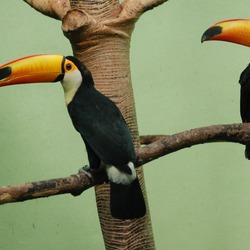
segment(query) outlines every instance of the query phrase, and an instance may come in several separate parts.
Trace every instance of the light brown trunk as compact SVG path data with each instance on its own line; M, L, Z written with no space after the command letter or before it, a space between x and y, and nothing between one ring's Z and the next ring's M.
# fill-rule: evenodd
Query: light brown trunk
M134 28L135 20L119 21L118 15L120 11L120 6L117 1L111 0L104 0L100 1L71 1L72 8L63 19L63 24L62 28L66 37L70 40L73 50L75 56L87 65L92 73L96 88L115 102L121 111L133 135L135 146L139 147L139 138L131 79L129 54L131 34ZM139 249L155 249L149 211L149 208L145 217L133 220L119 220L115 219L110 215L109 184L95 186L96 198L101 227L104 238L106 249L126 249L130 250ZM138 169L138 174L146 201L147 199L142 169Z

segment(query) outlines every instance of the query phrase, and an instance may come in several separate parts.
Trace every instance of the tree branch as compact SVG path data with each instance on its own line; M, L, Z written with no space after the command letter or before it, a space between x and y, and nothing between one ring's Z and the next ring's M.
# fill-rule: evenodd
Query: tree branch
M81 192L95 185L96 182L93 177L89 178L86 174L80 173L79 174L75 174L68 177L53 179L36 182L27 183L19 185L5 186L0 188L0 204L29 200L42 197L46 197L56 195L67 193L76 194L81 190Z
M177 151L184 148L190 147L194 145L212 142L231 142L245 144L250 141L250 123L245 123L243 124L215 125L189 130L169 136L145 136L140 138L146 142L153 141L153 142L141 148L137 148L137 160L136 165L137 167L152 161L158 158ZM68 177L61 178L29 183L20 185L0 187L0 204L15 202L56 195L67 193L70 193L77 196L87 189L107 181L107 178L103 169L89 176L82 173L72 175Z
M153 142L144 147L138 149L137 154L137 165L142 165L154 160L158 158L177 151L186 148L196 145L201 144L215 142L231 142L245 144L250 141L250 123L242 123L236 124L215 125L204 127L194 129L186 131L169 136L165 136L161 139ZM154 137L151 138L153 141Z
M71 8L70 4L70 0L42 0L44 1L38 0L23 0L27 3L32 7L41 13L48 16L56 19L61 20L64 16Z
M127 19L138 19L143 13L156 7L168 1L169 0L125 0L122 4L122 10L120 16L121 17L123 17Z

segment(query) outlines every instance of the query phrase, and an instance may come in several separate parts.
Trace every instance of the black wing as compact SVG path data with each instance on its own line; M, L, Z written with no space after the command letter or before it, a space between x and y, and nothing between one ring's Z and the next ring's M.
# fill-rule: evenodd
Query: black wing
M111 164L117 166L124 166L130 161L135 161L135 152L132 139L131 134L120 111L112 101L92 87L88 88L86 86L86 89L78 91L71 102L68 106L68 110L72 120L73 124L78 132L79 132L86 143L101 160L107 164Z
M242 73L241 73L239 82L241 86L240 95L240 110L242 121L243 122L250 122L250 63Z

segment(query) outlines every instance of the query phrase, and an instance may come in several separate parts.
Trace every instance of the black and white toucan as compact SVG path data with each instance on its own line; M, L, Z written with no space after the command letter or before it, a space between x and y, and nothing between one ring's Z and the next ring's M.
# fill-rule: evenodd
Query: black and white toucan
M214 40L230 42L250 47L250 20L246 19L231 19L233 20L228 20L216 23L206 30L202 36L201 40L202 42L207 41L212 41ZM241 86L240 95L240 112L243 123L250 122L250 65L248 65L245 70L241 73L240 77L239 82ZM245 157L250 160L250 143L247 143L245 150Z
M96 169L100 167L101 163L105 165L108 177L111 184L111 195L110 199L111 215L116 218L121 219L131 219L143 217L146 213L146 209L144 199L134 166L136 155L130 131L120 111L114 103L104 95L95 89L92 75L85 65L75 58L70 56L44 54L26 57L7 63L0 67L0 87L3 86L27 83L50 82L55 82L60 81L64 90L67 108L73 124L75 128L80 134L85 144L91 169Z

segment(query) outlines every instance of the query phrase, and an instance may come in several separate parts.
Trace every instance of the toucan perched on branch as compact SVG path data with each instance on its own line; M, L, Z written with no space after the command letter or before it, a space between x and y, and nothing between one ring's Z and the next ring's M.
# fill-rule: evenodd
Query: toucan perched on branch
M228 20L216 23L205 31L201 38L201 42L215 40L230 42L250 47L250 20L244 19L231 19L233 20ZM241 74L240 77L239 82L241 86L240 95L240 112L243 123L250 122L250 63L246 68ZM245 151L245 157L250 160L250 143L247 143Z
M114 103L108 98L95 89L93 79L91 74L84 64L72 56L52 55L43 54L45 55L36 55L23 58L7 63L0 67L0 87L10 85L27 83L50 82L55 82L60 81L64 90L66 104L75 129L80 133L85 144L91 169L96 169L100 167L101 163L105 165L107 174L111 184L111 192L110 203L112 216L119 219L133 219L145 216L146 210L145 203L138 179L135 171L134 164L136 156L130 131L120 111Z

